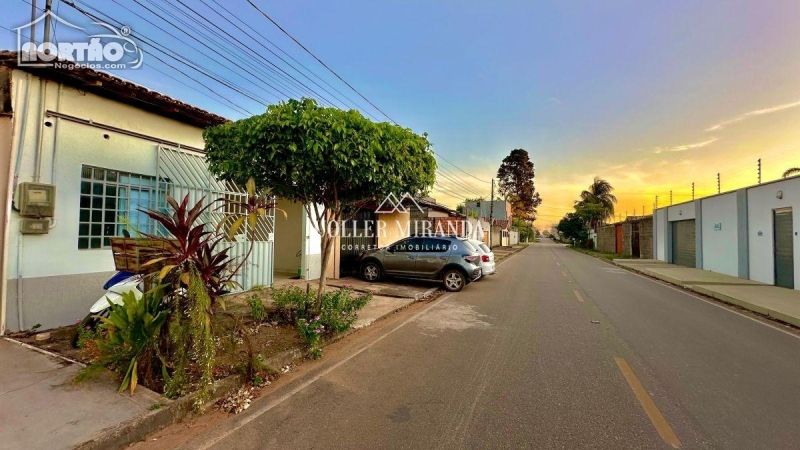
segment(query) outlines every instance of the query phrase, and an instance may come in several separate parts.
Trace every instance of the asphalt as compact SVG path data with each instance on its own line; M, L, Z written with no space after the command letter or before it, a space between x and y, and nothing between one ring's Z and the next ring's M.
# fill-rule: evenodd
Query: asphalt
M302 375L268 393L243 414L203 428L182 444L184 448L250 449L275 448L589 448L800 448L800 339L795 334L553 243L538 243L500 264L498 274L467 286L462 293L447 295L424 307L411 309L368 334L352 338L358 343L346 351L332 352Z

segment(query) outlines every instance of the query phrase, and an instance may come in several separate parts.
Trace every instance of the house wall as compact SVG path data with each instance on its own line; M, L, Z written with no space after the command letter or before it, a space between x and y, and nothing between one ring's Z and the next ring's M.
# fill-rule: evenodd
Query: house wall
M653 258L662 261L667 261L667 231L668 227L667 214L667 209L660 209L655 211L654 216L653 230L654 250Z
M304 242L303 229L303 223L306 213L302 204L284 199L278 199L276 207L286 212L286 217L278 210L275 215L274 260L274 272L295 275L299 268L302 273L302 266L301 261Z
M733 276L739 276L738 257L738 251L737 196L735 192L708 198L702 200L702 213L703 269L717 272Z
M12 120L10 115L0 115L0 198L6 199L10 185L10 168L12 156ZM0 208L0 237L4 242L8 227L7 220L10 212L5 208ZM7 293L3 292L0 296L0 325L0 335L4 332L6 310L5 305L5 301L7 297ZM0 280L5 280L7 276L6 270L7 246L0 250ZM5 282L0 289L5 290Z
M597 247L599 251L609 253L616 253L616 229L615 225L606 225L600 227L597 231Z
M775 280L774 273L773 210L779 208L792 207L792 214L794 233L794 268L795 290L800 288L800 232L800 177L796 177L747 189L747 205L750 279L773 285ZM779 190L782 194L782 199L777 198Z
M12 73L13 136L12 149L15 155L14 164L19 166L18 182L36 181L37 149L41 146L39 182L56 184L56 212L48 235L24 235L19 234L19 217L15 212L10 215L8 236L4 246L7 250L6 269L7 290L6 303L7 308L6 327L12 331L27 328L39 322L44 329L74 323L88 312L88 308L102 295L102 284L115 269L110 249L77 250L81 164L85 164L155 177L157 166L157 143L53 117L45 118L45 111L50 110L195 147L203 147L202 130L192 126L101 97L36 77L16 69ZM43 126L45 120L52 123L51 127Z
M639 221L640 251L640 259L653 259L653 221L652 216Z
M672 222L673 221L688 220L695 219L695 209L694 202L689 202L671 206L666 208L668 217L668 221Z
M378 247L385 247L399 240L409 236L413 233L422 234L423 223L418 223L418 230L414 230L414 224L410 224L410 213L398 211L397 212L386 214L376 214L376 220L378 223L378 230L377 243Z
M628 222L622 223L622 255L632 255L632 224Z
M669 261L670 236L668 226L670 221L696 218L698 230L698 262L703 269L770 284L775 284L773 217L774 209L792 207L793 216L793 247L795 258L794 269L795 289L800 289L800 212L800 177L766 183L703 199L690 203L657 210L653 229L657 259Z
M304 252L301 264L303 268L303 278L310 280L318 279L321 275L322 252L321 249L321 235L314 225L314 223L308 216L304 208L301 208L303 221L302 231L305 241Z
M503 245L502 240L502 231L500 227L496 226L492 226L490 230L491 238L490 242L492 247L501 246Z

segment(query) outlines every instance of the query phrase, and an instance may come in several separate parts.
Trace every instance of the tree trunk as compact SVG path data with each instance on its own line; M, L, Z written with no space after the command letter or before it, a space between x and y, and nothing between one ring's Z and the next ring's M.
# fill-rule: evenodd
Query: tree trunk
M335 240L335 238L329 234L326 229L326 231L322 233L321 240L321 246L322 256L321 267L316 304L316 310L318 311L321 309L322 299L326 285L327 275L327 269L331 254L332 244Z

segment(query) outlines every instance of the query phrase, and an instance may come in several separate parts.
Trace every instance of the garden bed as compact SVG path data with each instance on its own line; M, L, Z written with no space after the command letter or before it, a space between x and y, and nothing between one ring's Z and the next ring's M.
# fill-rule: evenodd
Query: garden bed
M219 379L241 372L248 362L248 355L242 332L246 332L254 352L263 361L292 349L304 349L304 343L295 326L272 321L257 323L249 314L249 307L241 299L255 295L251 292L229 297L227 311L238 318L238 324L230 315L216 314L212 316L215 343L214 378ZM73 325L31 333L27 332L13 334L8 337L29 345L57 354L66 358L86 364L91 362L80 348L72 347L71 342L77 327ZM44 341L36 341L36 334L49 333L51 337ZM148 386L142 383L146 387L159 392L159 386ZM279 370L279 366L268 369ZM270 315L275 313L267 309Z

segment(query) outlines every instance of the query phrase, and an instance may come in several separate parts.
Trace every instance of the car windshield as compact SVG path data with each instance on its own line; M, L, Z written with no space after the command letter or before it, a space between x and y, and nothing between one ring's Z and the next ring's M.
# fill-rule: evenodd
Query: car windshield
M477 252L478 251L476 247L470 242L467 240L462 240L461 242L466 246L468 250L475 252Z

